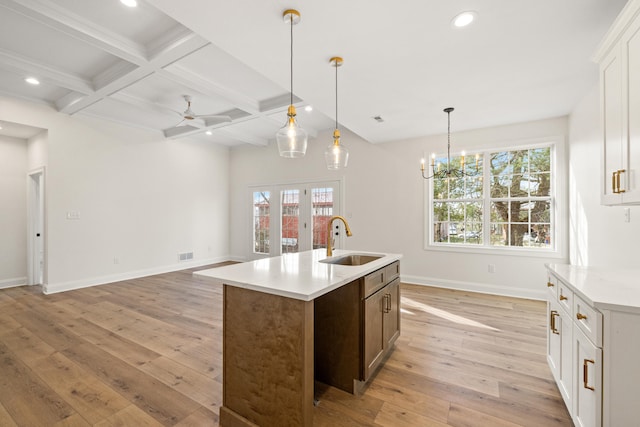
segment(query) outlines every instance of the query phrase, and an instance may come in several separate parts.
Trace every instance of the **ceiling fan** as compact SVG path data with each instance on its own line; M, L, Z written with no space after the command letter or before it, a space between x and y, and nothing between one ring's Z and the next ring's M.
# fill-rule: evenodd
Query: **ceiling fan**
M191 108L192 97L189 95L182 95L187 104L187 109L182 112L174 111L182 117L181 121L174 126L176 127L188 125L199 128L232 121L231 117L227 115L221 115L205 114L201 115L195 114ZM199 119L204 120L204 123L197 120Z

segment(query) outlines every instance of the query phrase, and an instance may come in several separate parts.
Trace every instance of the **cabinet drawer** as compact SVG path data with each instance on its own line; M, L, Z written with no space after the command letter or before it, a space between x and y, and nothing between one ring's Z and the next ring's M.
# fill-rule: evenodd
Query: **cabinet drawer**
M562 282L558 280L557 283L557 299L561 307L564 308L569 315L572 315L573 311L573 306L574 294L572 290L566 285Z
M387 283L385 271L386 271L386 266L369 274L364 277L364 298L368 297L383 287Z
M548 278L546 286L547 286L548 294L548 299L550 300L554 300L557 298L558 280L553 274L549 273L548 274Z
M385 281L388 283L392 281L400 275L399 262L397 261L385 267Z
M602 332L603 318L601 313L577 295L574 298L573 318L575 323L590 340L598 347L602 347Z

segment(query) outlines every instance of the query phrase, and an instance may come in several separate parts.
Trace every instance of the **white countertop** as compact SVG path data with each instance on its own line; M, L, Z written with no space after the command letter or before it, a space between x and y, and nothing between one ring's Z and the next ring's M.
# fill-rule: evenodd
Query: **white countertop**
M399 254L378 253L335 249L331 258L335 258L351 254L382 255L381 258L360 266L348 266L318 262L326 258L326 249L317 249L310 251L286 254L279 256L193 272L194 275L215 279L219 283L306 301L310 301L343 285L400 259L403 255Z
M569 285L584 299L600 310L610 310L640 313L640 269L631 269L596 267L582 267L566 264L553 264L546 264L550 271L554 272L562 281Z

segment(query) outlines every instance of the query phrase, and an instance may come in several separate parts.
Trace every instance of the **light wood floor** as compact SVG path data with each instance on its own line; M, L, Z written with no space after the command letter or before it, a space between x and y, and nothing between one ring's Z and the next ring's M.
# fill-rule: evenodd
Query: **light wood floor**
M0 426L217 426L221 395L221 288L194 277L188 270L46 296L35 286L0 290ZM358 398L333 388L318 385L315 396L321 401L314 411L314 426L572 426L545 360L545 304L541 302L407 285L402 285L402 334L393 353L362 396Z

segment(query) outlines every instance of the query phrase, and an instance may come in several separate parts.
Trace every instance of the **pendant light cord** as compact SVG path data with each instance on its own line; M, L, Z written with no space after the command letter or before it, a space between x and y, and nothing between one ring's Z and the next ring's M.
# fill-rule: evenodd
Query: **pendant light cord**
M450 111L447 112L448 118L448 126L447 131L448 135L447 146L447 170L449 171L451 170L450 161Z
M294 15L290 13L290 105L293 105L293 25Z
M336 129L338 129L338 60L336 60L335 64L334 64L336 72L335 73L335 82L336 80L335 87L335 96L336 122Z

